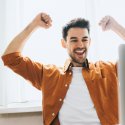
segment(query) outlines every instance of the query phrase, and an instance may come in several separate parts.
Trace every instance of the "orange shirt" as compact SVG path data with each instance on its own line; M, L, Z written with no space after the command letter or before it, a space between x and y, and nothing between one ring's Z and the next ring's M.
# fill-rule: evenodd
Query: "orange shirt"
M72 79L72 68L71 61L67 60L63 68L58 67L54 65L45 65L35 62L34 62L27 57L23 57L20 52L16 52L14 53L8 54L3 56L2 58L4 62L4 66L5 65L12 69L12 70L31 82L33 86L40 90L41 90L43 97L43 121L45 125L59 125L58 113L63 103L63 99L65 98L66 94ZM82 73L89 91L91 98L93 102L99 118L102 125L112 125L117 124L119 123L118 108L118 87L117 68L115 63L99 61L94 64L92 63L88 63L89 67L88 68L84 68L82 69Z

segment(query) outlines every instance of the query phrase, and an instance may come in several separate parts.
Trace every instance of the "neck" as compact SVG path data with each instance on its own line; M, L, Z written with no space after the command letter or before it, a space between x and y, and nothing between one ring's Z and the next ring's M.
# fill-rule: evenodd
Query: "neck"
M82 67L83 65L84 64L73 62L75 61L72 61L73 67Z

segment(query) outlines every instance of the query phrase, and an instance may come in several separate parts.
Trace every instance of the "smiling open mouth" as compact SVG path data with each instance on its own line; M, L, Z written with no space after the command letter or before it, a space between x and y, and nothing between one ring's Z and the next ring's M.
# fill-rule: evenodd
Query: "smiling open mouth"
M76 55L77 54L79 56L83 56L84 53L85 55L86 49L81 49L83 50L76 50L74 51Z

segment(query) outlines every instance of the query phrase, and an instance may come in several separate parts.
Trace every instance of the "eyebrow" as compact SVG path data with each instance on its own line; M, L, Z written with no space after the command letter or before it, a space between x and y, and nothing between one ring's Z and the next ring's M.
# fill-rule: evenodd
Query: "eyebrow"
M84 39L88 38L88 36L83 36L85 37L81 37ZM69 39L77 39L77 37L72 37Z

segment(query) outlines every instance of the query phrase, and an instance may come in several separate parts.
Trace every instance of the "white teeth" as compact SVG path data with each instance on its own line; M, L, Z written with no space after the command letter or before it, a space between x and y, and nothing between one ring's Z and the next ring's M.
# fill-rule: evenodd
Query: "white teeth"
M79 50L78 50L75 52L82 53L85 51L81 50L83 51Z
M80 50L75 51L78 52L83 52L83 49L82 51Z

